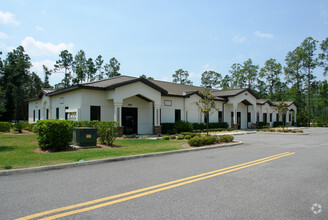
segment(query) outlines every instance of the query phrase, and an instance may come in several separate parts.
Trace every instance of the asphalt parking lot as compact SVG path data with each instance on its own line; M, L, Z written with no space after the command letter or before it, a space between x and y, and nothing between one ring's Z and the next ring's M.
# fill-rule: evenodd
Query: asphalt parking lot
M27 216L34 217L29 215L40 213L36 219L44 218L53 219L57 218L68 219L248 219L328 219L328 129L320 128L304 129L309 135L267 134L260 133L236 136L236 139L243 141L243 145L177 154L79 167L10 176L0 176L0 213L1 219L14 219ZM55 210L51 212L44 211Z

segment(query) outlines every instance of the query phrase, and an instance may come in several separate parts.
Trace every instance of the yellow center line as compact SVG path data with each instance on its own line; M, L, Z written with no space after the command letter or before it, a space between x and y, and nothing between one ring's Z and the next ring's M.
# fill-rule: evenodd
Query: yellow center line
M286 152L279 154L275 155L252 161L245 163L217 170L193 176L177 180L140 189L116 195L94 200L87 202L77 204L60 208L38 213L20 218L18 220L26 220L35 218L63 211L93 204L134 194L136 195L131 196L92 206L68 212L63 213L45 218L43 219L53 219L62 217L83 212L95 209L114 204L147 195L162 191L173 188L205 179L220 175L237 170L252 166L269 161L277 159L281 157L288 156L295 153ZM148 192L143 192L151 189L156 189ZM158 187L162 187L164 188L157 189ZM179 184L171 185L175 183ZM164 187L168 185L172 186Z

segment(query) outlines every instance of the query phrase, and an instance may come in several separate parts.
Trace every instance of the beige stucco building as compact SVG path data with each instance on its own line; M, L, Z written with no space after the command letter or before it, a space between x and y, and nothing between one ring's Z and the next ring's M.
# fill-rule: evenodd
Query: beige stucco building
M43 119L90 120L118 121L120 125L124 127L124 133L129 134L145 134L158 133L160 130L160 123L173 122L180 120L202 123L206 119L195 102L200 99L199 92L205 89L201 87L176 84L168 82L138 78L127 76L120 76L108 79L82 84L59 90L42 89L38 97L29 100L29 122L33 123ZM215 100L217 108L210 113L209 122L227 122L229 126L241 129L251 128L253 124L259 121L263 121L272 126L275 121L284 121L290 125L296 120L297 107L293 101L286 102L288 106L288 111L286 115L281 115L276 109L277 103L268 100L260 99L251 89L220 90L211 89L212 93L216 96Z

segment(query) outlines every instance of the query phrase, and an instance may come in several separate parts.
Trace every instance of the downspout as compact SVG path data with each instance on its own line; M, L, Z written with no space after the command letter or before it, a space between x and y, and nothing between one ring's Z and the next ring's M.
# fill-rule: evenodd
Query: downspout
M225 120L224 115L224 105L225 103L223 101L222 106L222 114L223 122L225 122L225 121L224 118Z

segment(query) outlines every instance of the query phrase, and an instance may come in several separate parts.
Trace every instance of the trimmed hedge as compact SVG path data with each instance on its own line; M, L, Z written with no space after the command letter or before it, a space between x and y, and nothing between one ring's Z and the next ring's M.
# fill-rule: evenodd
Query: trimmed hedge
M178 141L179 140L183 140L185 138L184 135L181 134L177 136Z
M196 136L188 140L188 144L191 146L201 146L213 144L219 141L217 139L215 136L206 136L198 137L200 136Z
M179 121L175 123L161 123L162 127L162 134L171 134L187 132L195 131L197 132L201 132L204 130L206 130L206 124L204 123L192 123L183 121ZM223 131L227 130L229 126L228 123L224 122L219 122L215 123L209 123L209 131Z
M174 125L176 123L161 123L162 134L173 134L174 132L173 133Z
M266 126L267 126L267 123L262 121L263 122L256 122L256 128L261 129Z
M185 132L191 132L193 129L193 125L189 122L181 121L179 121L173 124L175 125L173 126L174 130L178 133Z
M39 146L42 150L59 151L61 151L69 149L72 141L72 124L69 122L64 120L54 119L50 119L46 120L39 120L36 125L38 133L38 137L37 138Z
M223 135L219 137L218 140L220 142L232 142L234 140L234 136L230 135Z
M10 132L11 124L10 122L0 122L0 132Z
M193 132L181 132L181 134L185 136L188 135L192 137L192 138L196 136L200 136L201 135Z
M276 121L273 123L273 127L278 127L283 126L283 122L281 121Z

